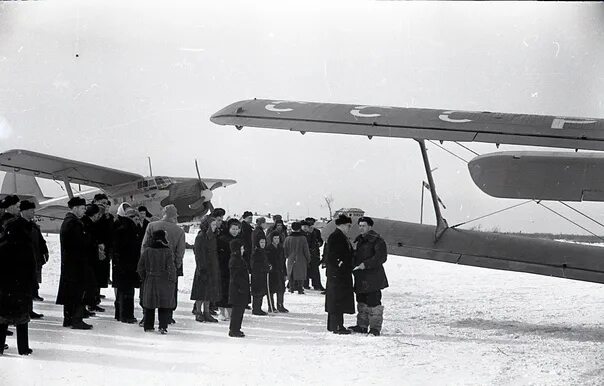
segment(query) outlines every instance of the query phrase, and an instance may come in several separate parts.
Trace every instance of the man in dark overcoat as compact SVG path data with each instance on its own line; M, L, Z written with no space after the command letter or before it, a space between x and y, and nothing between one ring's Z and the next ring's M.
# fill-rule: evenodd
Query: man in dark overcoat
M35 205L33 202L26 200L21 201L19 206L21 218L27 221L27 225L29 228L31 243L31 247L33 251L35 266L35 275L36 281L32 288L32 300L44 300L39 295L39 285L42 281L42 267L48 260L48 250L44 239L41 233L39 226L33 221ZM30 313L31 319L41 319L44 315L33 312L33 304ZM23 226L26 226L24 222Z
M117 305L119 308L118 314L120 322L132 324L138 322L134 315L134 298L135 288L140 288L140 278L137 272L137 268L141 250L141 244L140 231L135 221L138 216L137 210L130 208L125 211L125 216L118 216L115 226L113 243L114 263L114 277L113 286L117 288Z
M86 273L88 261L84 252L88 245L89 236L85 231L81 220L85 211L85 200L80 197L73 197L68 202L69 211L66 215L60 230L61 258L61 273L56 303L64 305L64 315L63 326L84 330L91 329L92 325L86 323L82 320L84 316L84 295L86 287Z
M373 230L374 221L369 217L361 217L358 221L359 229L361 234L355 239L356 249L354 257L354 266L353 272L355 279L355 291L357 299L357 324L349 328L354 332L365 333L369 332L377 337L381 334L384 307L381 302L382 296L381 290L388 287L388 282L383 265L387 259L387 245L381 236Z
M115 220L113 215L108 211L111 205L108 197L104 194L96 194L94 198L93 202L98 206L101 214L99 220L94 223L96 229L95 233L98 239L99 247L99 258L93 267L98 288L97 293L97 302L96 306L89 309L92 311L103 312L106 310L100 306L101 300L104 296L101 293L101 288L108 288L110 276L111 262L113 255L113 235Z
M343 325L344 322L343 313L354 314L355 310L354 303L352 270L353 266L353 252L351 244L347 236L351 226L352 221L350 217L341 214L335 221L336 227L335 231L329 236L326 247L326 264L327 284L325 304L325 309L328 314L328 323L327 330L337 334L350 334L350 330L346 329Z
M36 264L32 246L30 222L16 214L19 210L19 200L17 196L7 196L5 203L7 207L5 214L11 214L4 223L3 233L0 239L0 354L4 353L7 328L9 324L17 325L17 343L19 355L29 355L33 351L29 348L28 335L28 326L32 303L32 289L37 286L36 275Z
M253 213L249 211L245 211L242 217L241 224L241 229L240 238L242 241L245 249L244 251L243 258L247 265L249 272L250 270L250 260L252 252L253 246L253 242L252 238L253 228L251 225L253 217Z

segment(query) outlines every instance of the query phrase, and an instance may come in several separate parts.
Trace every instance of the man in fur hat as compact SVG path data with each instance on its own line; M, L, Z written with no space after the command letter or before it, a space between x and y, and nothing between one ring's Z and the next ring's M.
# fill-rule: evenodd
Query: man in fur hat
M33 221L34 217L35 203L26 200L20 201L20 215L28 224L31 235L31 243L34 255L36 272L35 270L36 281L32 289L32 299L36 301L43 301L44 299L39 296L39 287L38 283L42 283L42 267L48 260L48 249L44 238L38 225ZM38 319L44 316L41 314L37 314L33 310L29 312L32 319Z
M356 247L353 272L355 279L355 290L357 301L357 324L350 328L353 332L364 333L368 332L375 336L379 336L381 332L384 307L381 302L382 295L381 290L388 287L388 282L383 265L387 259L387 245L381 236L373 230L374 221L369 217L362 217L358 219L360 234L355 240Z
M355 310L354 303L352 270L353 266L353 249L347 235L351 227L352 221L350 217L341 214L335 221L336 229L329 237L326 246L326 266L327 284L325 304L325 310L328 314L328 323L327 330L337 334L351 334L350 330L346 329L343 324L344 320L343 313L354 314Z
M68 202L69 211L66 215L60 230L61 260L61 273L56 303L64 306L64 314L63 327L86 330L91 329L92 325L85 323L83 319L85 311L84 298L86 287L86 270L88 262L83 252L87 247L88 236L85 231L81 219L85 213L86 201L80 197L73 197Z

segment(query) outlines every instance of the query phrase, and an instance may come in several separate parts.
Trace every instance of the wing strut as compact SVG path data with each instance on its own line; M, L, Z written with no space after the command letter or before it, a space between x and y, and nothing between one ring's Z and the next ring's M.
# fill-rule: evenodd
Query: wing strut
M73 198L73 193L72 189L70 185L69 179L66 174L63 176L63 180L69 199Z
M418 139L418 144L419 143L425 167L434 208L437 222L435 236L435 242L437 242L448 227L447 221L442 216L438 202L438 198L431 170L424 139Z

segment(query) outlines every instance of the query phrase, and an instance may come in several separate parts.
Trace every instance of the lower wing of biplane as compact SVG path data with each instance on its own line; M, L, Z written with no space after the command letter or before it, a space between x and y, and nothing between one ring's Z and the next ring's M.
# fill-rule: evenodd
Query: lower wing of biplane
M382 234L389 245L389 253L488 268L526 272L594 282L604 283L604 248L493 233L451 229L441 214L424 141L429 140L525 145L586 150L604 150L604 119L551 116L372 106L253 99L234 103L213 114L210 121L222 125L232 125L239 129L243 127L259 127L301 132L315 132L353 135L406 138L418 140L423 158L437 221L437 227L389 220L376 221L375 229ZM517 152L478 156L469 165L472 177L478 186L488 194L498 197L580 201L584 200L603 201L604 196L599 175L604 159L600 154Z

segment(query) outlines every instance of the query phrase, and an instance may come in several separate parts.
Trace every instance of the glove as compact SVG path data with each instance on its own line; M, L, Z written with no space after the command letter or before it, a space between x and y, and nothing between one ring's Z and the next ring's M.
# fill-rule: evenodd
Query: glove
M353 267L353 271L359 270L363 270L367 268L365 267L364 263L362 263L360 264L354 268Z

